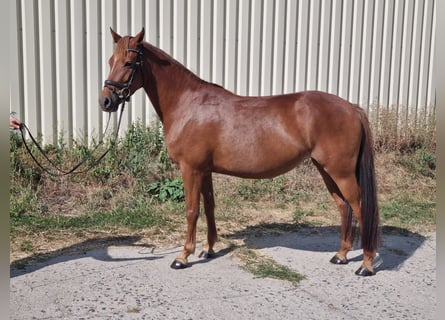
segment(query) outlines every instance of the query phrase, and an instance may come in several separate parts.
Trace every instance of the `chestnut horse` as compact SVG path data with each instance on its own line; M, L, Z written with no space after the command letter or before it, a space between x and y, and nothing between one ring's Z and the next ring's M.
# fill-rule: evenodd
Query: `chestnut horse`
M214 215L215 206L212 179L212 172L246 178L273 178L294 168L306 158L310 157L320 173L340 212L341 218L341 247L330 262L337 264L347 264L347 252L353 248L352 220L354 214L360 226L363 261L356 274L366 276L375 274L373 263L379 243L379 216L377 202L373 144L370 128L365 111L335 95L316 91L309 91L275 96L247 97L236 95L220 86L202 80L166 53L143 40L144 28L135 36L121 36L111 29L111 33L115 43L114 53L109 60L110 72L99 99L100 107L106 112L115 112L124 100L128 100L135 91L143 87L163 124L166 146L171 160L179 165L184 183L186 207L187 233L183 249L170 266L175 269L188 267L188 258L196 249L196 227L201 200L203 203L207 225L207 243L200 257L210 258L215 255L213 247L217 239L217 233Z

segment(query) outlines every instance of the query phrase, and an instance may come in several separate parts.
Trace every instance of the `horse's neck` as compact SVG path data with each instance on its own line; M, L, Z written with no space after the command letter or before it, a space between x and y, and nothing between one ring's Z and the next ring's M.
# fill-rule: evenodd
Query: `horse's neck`
M165 114L175 108L178 104L184 92L196 91L202 82L202 80L195 76L182 65L167 54L159 49L149 44L145 46L147 50L147 54L145 58L145 63L146 69L143 71L146 73L145 77L144 88L162 122Z

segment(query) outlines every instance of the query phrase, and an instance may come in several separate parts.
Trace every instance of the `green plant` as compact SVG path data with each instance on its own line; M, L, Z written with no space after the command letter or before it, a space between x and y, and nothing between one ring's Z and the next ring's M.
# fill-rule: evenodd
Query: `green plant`
M10 194L10 217L20 217L26 214L35 210L37 202L37 198L32 190L28 189L29 190L22 190L20 193L16 191L16 194Z
M255 201L264 196L274 194L276 190L274 188L273 179L241 179L237 187L237 191L238 195L242 197L245 200L251 201ZM278 180L282 182L281 178Z
M127 131L125 136L122 141L121 153L120 157L119 168L124 171L129 173L138 178L143 178L149 176L154 171L158 172L161 176L172 170L173 165L171 162L167 152L164 140L164 136L159 123L157 123L150 127L144 125L140 122L136 122L135 124L131 125Z
M293 218L296 224L300 224L304 223L304 218L308 216L312 216L313 215L313 211L307 212L306 210L299 208L297 208L293 213Z
M149 193L157 198L162 202L169 200L176 201L180 201L184 200L185 194L182 180L180 178L176 178L172 179L165 178L159 182L154 182L148 185L147 190Z
M32 252L34 249L33 243L29 240L25 240L20 246L20 249L23 251L28 252Z
M114 141L107 140L102 147L93 152L89 149L85 149L83 146L79 151L82 155L82 157L79 157L79 161L85 158L85 156L91 157L83 167L84 168L91 165L93 161L98 161L101 156L108 150L108 151L104 157L92 167L91 171L86 174L88 174L95 179L105 182L110 179L111 179L120 174L120 172L118 169L118 165L120 157L120 150L121 146Z
M398 162L406 168L411 172L415 174L419 174L431 178L435 178L436 160L436 156L434 152L425 147L418 147L413 150L409 150L405 152L400 154Z
M418 148L415 152L415 153L414 157L417 163L417 165L416 170L421 174L425 176L431 177L435 177L436 161L436 157L435 153L431 152L424 147L420 148Z

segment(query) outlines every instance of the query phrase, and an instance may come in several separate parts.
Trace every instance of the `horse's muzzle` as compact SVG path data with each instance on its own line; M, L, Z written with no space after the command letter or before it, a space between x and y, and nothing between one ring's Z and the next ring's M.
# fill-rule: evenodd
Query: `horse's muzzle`
M108 112L113 112L117 111L120 103L121 103L120 99L114 94L109 95L103 92L99 98L99 103L103 111Z

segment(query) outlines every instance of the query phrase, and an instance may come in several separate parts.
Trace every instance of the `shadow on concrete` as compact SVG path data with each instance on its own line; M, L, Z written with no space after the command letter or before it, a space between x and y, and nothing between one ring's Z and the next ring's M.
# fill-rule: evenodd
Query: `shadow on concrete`
M250 248L260 249L278 247L285 247L298 250L321 252L330 252L334 255L340 247L340 226L323 226L319 227L307 226L285 223L271 223L269 224L261 224L253 226L249 226L237 232L221 235L223 237L230 240L243 240L246 246ZM403 264L425 241L425 236L401 228L384 226L382 229L382 236L383 243L377 252L383 261L377 270L398 270ZM349 257L349 261L361 261L364 255L360 254L361 255ZM360 239L354 243L354 249L360 249Z
M287 223L273 223L249 226L237 232L219 235L228 240L243 240L247 247L258 249L278 247L285 247L293 249L317 252L330 252L334 253L338 250L340 243L340 226L324 226L320 227L304 226ZM165 256L162 252L147 256L124 258L113 258L108 253L108 246L132 246L146 248L153 250L156 246L137 243L141 238L140 236L116 236L112 237L89 239L77 244L47 253L39 253L26 258L14 261L10 266L10 274L11 278L35 271L47 266L71 260L89 257L101 261L112 262L161 259ZM377 270L392 270L397 269L426 241L424 236L401 228L393 227L382 227L383 244L378 252L383 261ZM230 246L217 252L213 259L201 259L190 262L190 267L196 264L208 263L233 251L237 246ZM362 254L354 257L349 257L349 261L362 261ZM359 241L355 242L355 249L359 248ZM177 249L178 253L182 249Z
M38 253L28 257L14 261L10 266L10 276L11 278L35 271L47 266L72 260L90 257L97 260L109 262L115 262L139 260L154 260L163 258L163 255L122 258L113 258L108 253L108 247L113 246L131 246L154 249L156 246L136 243L142 238L139 236L115 236L111 237L89 239L73 245L45 253Z

